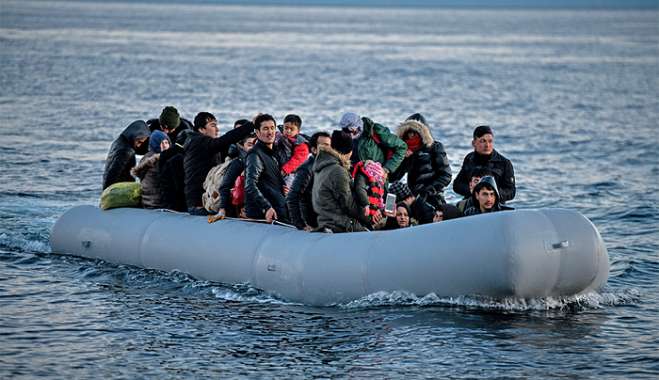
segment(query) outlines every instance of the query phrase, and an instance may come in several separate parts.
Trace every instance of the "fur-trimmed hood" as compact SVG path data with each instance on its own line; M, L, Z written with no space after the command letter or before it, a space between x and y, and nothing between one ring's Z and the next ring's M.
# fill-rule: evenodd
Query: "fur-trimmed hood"
M399 125L396 130L396 135L402 139L407 132L411 130L418 133L421 137L423 145L426 147L430 147L434 143L434 139L431 134L429 128L425 125L417 121L413 120L406 120Z
M313 172L318 172L325 167L333 163L333 161L338 161L340 165L348 171L350 170L350 160L342 157L341 153L330 147L322 146L318 146L319 152L315 160L313 168Z
M154 167L158 164L160 157L160 153L149 152L144 156L136 166L131 169L131 174L136 177L143 178L148 170Z

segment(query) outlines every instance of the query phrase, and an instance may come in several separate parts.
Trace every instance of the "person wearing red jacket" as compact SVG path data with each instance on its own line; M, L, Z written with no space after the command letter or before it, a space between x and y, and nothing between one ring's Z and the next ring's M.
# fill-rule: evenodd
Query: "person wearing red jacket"
M285 196L292 185L294 177L294 171L305 162L309 155L309 147L304 137L300 133L302 122L301 118L297 115L293 114L289 114L284 119L283 130L283 134L279 139L277 143L277 154L285 184Z

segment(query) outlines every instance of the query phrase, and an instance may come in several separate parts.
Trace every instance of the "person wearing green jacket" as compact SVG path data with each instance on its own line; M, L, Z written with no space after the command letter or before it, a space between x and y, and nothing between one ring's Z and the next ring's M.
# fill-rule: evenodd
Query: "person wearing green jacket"
M406 143L386 127L373 121L367 117L363 117L351 112L347 112L341 118L339 124L342 130L350 134L353 139L353 152L351 158L351 162L353 165L360 161L372 160L380 163L385 171L387 176L398 168L404 159L407 148Z

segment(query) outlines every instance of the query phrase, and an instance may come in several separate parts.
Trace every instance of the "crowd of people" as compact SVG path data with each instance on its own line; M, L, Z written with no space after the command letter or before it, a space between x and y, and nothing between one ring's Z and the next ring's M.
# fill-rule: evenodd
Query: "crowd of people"
M235 122L233 128L220 136L217 118L210 112L199 112L192 122L182 117L174 106L166 106L158 118L131 123L110 146L102 182L104 190L116 183L140 180L143 208L173 210L198 215L211 215L286 223L304 231L345 232L403 228L461 217L512 209L504 204L515 197L515 179L512 163L494 148L494 132L490 126L478 126L474 129L472 143L474 150L465 157L459 174L453 179L449 161L443 144L434 138L425 117L417 112L404 120L394 131L366 117L350 112L341 117L337 129L331 132L321 131L308 136L301 133L302 119L296 114L287 115L280 126L270 114L259 114L252 120L242 119ZM454 192L465 197L454 206L446 202L443 191L452 181ZM395 210L384 207L387 194L395 194ZM136 155L143 156L138 164Z

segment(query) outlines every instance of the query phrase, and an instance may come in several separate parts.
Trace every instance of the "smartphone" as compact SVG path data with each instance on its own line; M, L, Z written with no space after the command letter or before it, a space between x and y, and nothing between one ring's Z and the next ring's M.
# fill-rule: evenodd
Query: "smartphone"
M386 198L385 207L385 212L390 213L395 213L396 205L396 195L394 194L389 193Z

